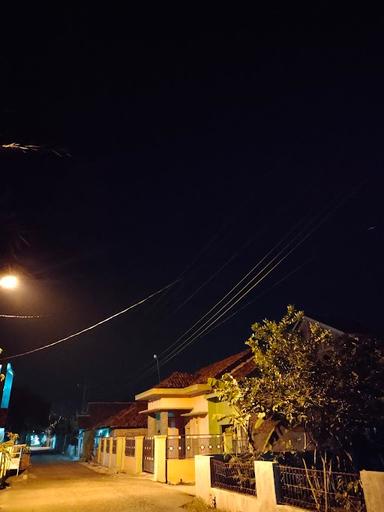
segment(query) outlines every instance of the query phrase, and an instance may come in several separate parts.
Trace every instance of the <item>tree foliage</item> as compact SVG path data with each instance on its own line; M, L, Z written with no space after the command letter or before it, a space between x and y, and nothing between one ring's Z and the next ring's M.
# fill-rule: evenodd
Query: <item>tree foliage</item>
M310 322L303 328L304 313L289 305L286 313L279 322L267 320L252 325L252 335L246 342L253 354L255 365L255 376L236 379L229 374L211 382L219 399L231 403L235 412L233 422L247 431L250 441L256 452L271 450L271 441L278 428L301 428L309 437L315 448L341 450L351 454L354 441L359 437L369 438L382 429L384 422L383 404L384 400L383 385L384 352L382 342L373 338L344 335L336 337L329 330L322 328L317 322ZM264 447L255 446L255 435L264 429L265 435Z

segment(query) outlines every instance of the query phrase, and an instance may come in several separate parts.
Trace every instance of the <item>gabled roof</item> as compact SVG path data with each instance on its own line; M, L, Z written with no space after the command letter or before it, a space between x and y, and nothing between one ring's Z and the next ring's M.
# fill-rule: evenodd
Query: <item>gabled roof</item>
M152 388L135 396L139 400L152 400L164 396L170 397L181 396L185 394L192 396L208 392L210 388L206 385L209 378L219 378L225 373L231 372L235 376L239 378L246 375L250 375L254 369L253 357L250 349L248 349L211 364L199 370L194 374L179 372L175 372Z
M139 412L146 408L146 402L131 402L128 407L126 407L115 414L103 420L94 427L99 428L107 427L112 428L122 428L126 429L133 428L147 428L147 419Z
M228 373L232 373L235 377L234 373L247 363L252 363L253 359L252 354L250 349L248 349L211 364L197 371L194 378L194 383L198 383L205 384L209 378L220 378L223 374ZM236 376L245 376L240 373Z
M91 429L95 428L97 424L101 422L105 419L125 408L131 403L129 402L89 402L87 408L87 412L78 416L78 424L80 429Z
M163 394L169 396L179 396L179 391L177 395L171 395L170 392L165 392L166 389L183 390L186 392L195 387L197 388L195 394L201 393L204 389L198 390L198 385L206 385L209 378L220 378L224 373L229 373L235 378L242 378L254 374L256 367L251 349L249 348L221 360L213 363L197 371L193 374L182 372L174 372L168 377L152 388L136 396L140 399L150 399L157 398ZM309 335L309 324L315 322L320 324L320 326L331 331L332 335L336 338L344 334L344 332L306 316L305 315L299 327L305 336Z
M193 383L195 378L194 375L188 373L175 371L168 377L162 380L156 387L161 388L183 388L188 386Z

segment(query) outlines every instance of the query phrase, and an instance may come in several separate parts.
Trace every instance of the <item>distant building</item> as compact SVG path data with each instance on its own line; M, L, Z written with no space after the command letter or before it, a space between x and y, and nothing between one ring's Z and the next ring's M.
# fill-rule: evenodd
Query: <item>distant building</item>
M130 406L131 402L88 402L86 413L78 415L77 419L79 430L78 432L77 447L71 443L70 446L72 447L70 455L74 457L82 457L84 453L84 447L89 442L95 443L96 448L99 437L108 437L110 432L109 427L105 428L98 427L98 425L107 419Z
M14 373L12 368L11 363L7 363L5 367L0 364L0 372L6 376L0 384L0 395L1 399L0 406L0 442L4 440L6 423L8 414L8 410L12 387L13 383Z

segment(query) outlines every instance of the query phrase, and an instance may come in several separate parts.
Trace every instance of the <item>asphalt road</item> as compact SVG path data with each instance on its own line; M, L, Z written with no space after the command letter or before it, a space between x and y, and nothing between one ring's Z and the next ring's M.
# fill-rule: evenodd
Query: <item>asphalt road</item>
M133 478L122 474L115 475L99 473L79 463L70 461L50 455L37 455L32 457L32 467L26 472L18 477L13 476L7 480L9 486L5 489L0 491L0 508L1 512L142 512L182 512L186 504L192 501L193 496L175 487L150 481L148 474Z

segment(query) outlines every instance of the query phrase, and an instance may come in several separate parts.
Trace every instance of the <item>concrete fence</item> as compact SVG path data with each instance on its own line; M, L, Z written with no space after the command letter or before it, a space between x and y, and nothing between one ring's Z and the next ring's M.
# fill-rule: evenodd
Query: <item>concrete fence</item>
M304 509L289 505L283 505L279 503L278 464L272 462L262 461L254 462L255 485L254 496L212 486L211 456L197 455L195 459L196 491L196 496L201 497L209 506L230 512L303 512ZM367 512L384 512L384 472L361 471L360 475Z
M137 474L142 472L143 444L144 436L135 436L134 438L116 437L103 438L98 445L96 456L96 462L101 465L109 468L117 472L124 472L130 474ZM128 442L130 447L127 449ZM132 449L132 440L134 441Z

